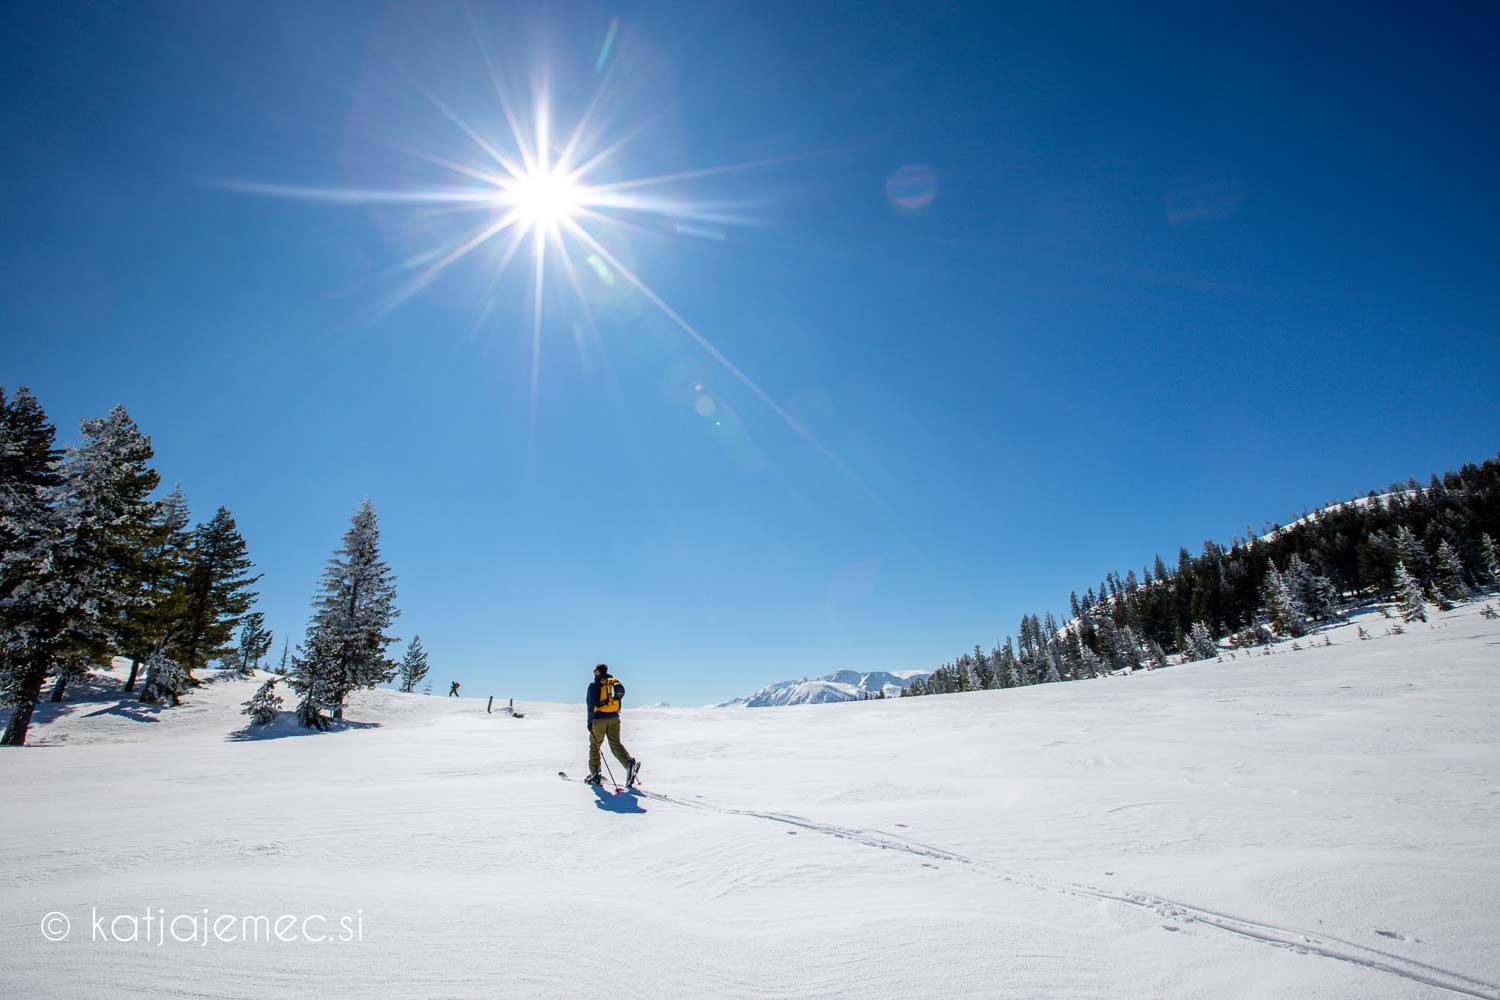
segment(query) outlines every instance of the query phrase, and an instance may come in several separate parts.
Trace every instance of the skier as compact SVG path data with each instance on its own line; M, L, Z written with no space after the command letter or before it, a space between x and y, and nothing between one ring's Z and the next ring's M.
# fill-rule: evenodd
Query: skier
M626 785L632 787L640 768L639 762L628 754L620 739L619 709L625 692L623 684L610 675L606 664L600 663L594 668L594 678L588 687L586 696L587 726L590 738L589 773L584 782L595 784L601 784L601 748L607 738L613 756L626 768Z
M451 681L451 685L448 697L460 697L459 690L460 685L458 681Z

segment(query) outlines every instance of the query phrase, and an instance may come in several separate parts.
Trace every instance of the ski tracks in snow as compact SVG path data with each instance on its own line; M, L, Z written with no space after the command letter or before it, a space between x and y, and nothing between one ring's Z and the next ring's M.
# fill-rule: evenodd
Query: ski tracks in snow
M634 792L646 798L696 810L759 819L819 833L878 849L899 851L925 859L959 866L1003 881L1044 891L1114 902L1153 912L1178 923L1209 927L1264 944L1346 962L1365 969L1482 1000L1500 1000L1500 985L1382 950L1328 935L1241 917L1146 892L1106 888L1008 870L986 861L881 831L828 824L790 814L731 807L700 799L688 799L635 787ZM1165 929L1176 931L1178 926L1164 925Z

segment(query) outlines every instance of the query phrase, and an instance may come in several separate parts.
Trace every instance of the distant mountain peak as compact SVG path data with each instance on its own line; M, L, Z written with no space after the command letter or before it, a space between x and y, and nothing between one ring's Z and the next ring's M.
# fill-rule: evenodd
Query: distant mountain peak
M846 669L816 678L784 681L767 686L748 696L722 703L719 707L745 706L754 708L852 701L883 694L887 697L896 697L916 679L929 676L930 671L911 670L862 672Z

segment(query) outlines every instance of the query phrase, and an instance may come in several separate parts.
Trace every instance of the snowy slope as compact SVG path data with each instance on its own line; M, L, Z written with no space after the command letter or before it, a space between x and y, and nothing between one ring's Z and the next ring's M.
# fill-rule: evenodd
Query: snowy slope
M763 688L749 696L724 703L717 707L777 707L790 705L815 704L857 700L883 693L885 697L898 697L915 679L928 676L931 672L918 670L861 672L850 670L842 670L819 678L779 682Z
M215 680L179 709L156 711L105 696L45 709L34 747L0 753L0 996L9 997L895 997L1500 997L1500 627L1469 605L1393 636L1379 615L1362 620L1375 639L1356 641L1353 624L1331 632L1335 645L1092 681L940 697L808 706L777 712L707 709L626 710L625 740L646 762L644 796L618 796L556 779L556 770L581 771L586 747L580 706L525 704L525 719L485 714L483 701L365 692L350 707L351 729L321 736L283 728L246 740L237 711L254 682ZM133 942L118 918L152 909L168 916L322 915L327 933L346 915L361 937L337 940ZM54 910L72 922L65 941L45 941L42 920Z

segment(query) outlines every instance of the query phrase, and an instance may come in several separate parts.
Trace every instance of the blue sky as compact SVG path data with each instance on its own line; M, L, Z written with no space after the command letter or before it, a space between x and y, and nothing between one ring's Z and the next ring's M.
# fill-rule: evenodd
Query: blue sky
M197 516L230 506L263 573L262 604L279 636L300 637L316 577L362 496L376 500L404 612L398 634L422 633L439 687L455 677L475 696L574 699L598 659L613 663L637 701L713 702L780 679L835 670L927 667L1013 631L1022 612L1064 610L1069 590L1338 497L1493 455L1497 447L1497 163L1493 20L1432 11L1355 20L1294 8L1275 14L869 3L853 15L829 5L692 3L514 6L56 4L9 14L3 45L0 384L30 384L69 440L80 420L122 402L154 440L164 479L182 482ZM418 191L445 176L424 154L482 164L485 155L420 95L426 90L496 143L508 135L475 36L520 80L546 64L558 123L574 120L601 79L613 139L640 128L606 169L611 180L770 160L761 167L653 188L734 219L676 227L670 215L600 232L601 241L808 433L804 436L624 281L571 294L553 265L544 305L534 394L529 260L524 252L497 282L494 247L470 255L393 310L402 261L455 237L451 218L402 205L340 204L246 193L247 184Z

